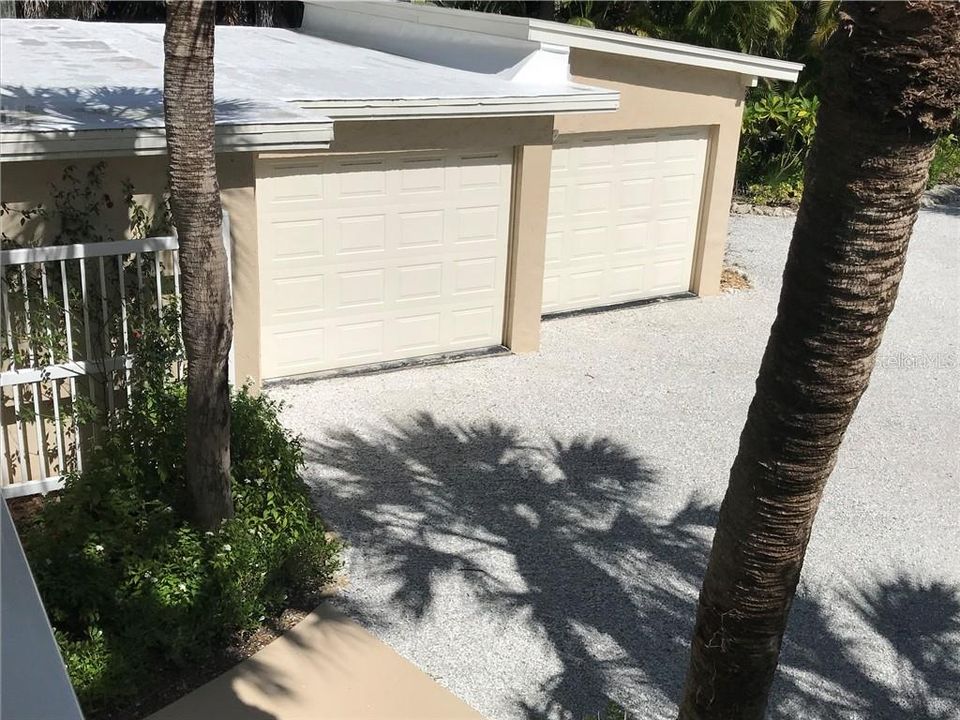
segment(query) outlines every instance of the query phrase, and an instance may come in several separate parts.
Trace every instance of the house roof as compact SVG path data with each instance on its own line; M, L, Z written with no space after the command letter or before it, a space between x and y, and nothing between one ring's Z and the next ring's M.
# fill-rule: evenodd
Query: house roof
M617 92L570 83L560 84L517 81L425 62L285 29L217 26L215 44L215 108L218 145L224 149L304 149L330 146L333 119L453 117L536 115L616 109L619 100ZM162 96L163 70L163 24L90 23L66 20L4 20L0 25L0 151L5 159L115 152L164 152Z
M476 12L389 0L337 3L321 0L306 0L304 27L313 24L318 32L333 36L338 33L354 42L372 39L378 32L381 37L373 46L414 57L427 57L432 49L423 43L433 33L434 45L448 43L447 55L454 66L463 67L474 60L464 49L471 42L467 35L474 35L474 41L488 43L498 37L503 43L534 43L598 51L740 74L748 78L762 77L780 80L796 81L803 64L728 51L530 18ZM331 20L341 27L340 31L329 28ZM330 13L335 9L339 13L335 21Z

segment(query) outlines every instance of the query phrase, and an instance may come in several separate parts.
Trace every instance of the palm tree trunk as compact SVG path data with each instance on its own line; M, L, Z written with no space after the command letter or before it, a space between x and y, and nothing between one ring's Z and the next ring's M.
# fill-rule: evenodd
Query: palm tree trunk
M839 29L827 47L817 132L806 170L805 188L785 269L779 305L731 472L700 596L680 719L762 719L780 653L781 641L817 508L844 434L869 380L887 317L893 309L934 146L935 131L944 128L960 103L960 4L935 2L897 3L870 2L845 5Z
M187 362L187 398L185 474L193 498L195 518L203 527L216 528L223 519L234 516L230 484L230 404L228 380L228 355L232 340L232 313L226 254L222 239L221 207L214 152L213 60L214 40L214 2L168 1L164 51L164 99L171 208L180 243L179 260L181 274L182 322Z

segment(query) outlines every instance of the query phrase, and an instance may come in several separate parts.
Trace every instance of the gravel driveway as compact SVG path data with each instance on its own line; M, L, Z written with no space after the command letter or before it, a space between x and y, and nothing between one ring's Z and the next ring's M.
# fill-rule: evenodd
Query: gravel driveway
M489 718L569 717L579 720L612 698L635 711L638 719L674 717L684 674L696 597L716 515L774 310L793 218L734 216L728 259L747 271L754 290L546 322L541 352L383 374L274 387L269 394L286 401L285 422L304 436L308 479L323 515L348 541L348 584L338 602L388 643ZM960 266L960 214L925 209L917 224L902 289L872 382L850 428L819 514L786 640L770 714L771 718L960 719L960 400L958 282Z

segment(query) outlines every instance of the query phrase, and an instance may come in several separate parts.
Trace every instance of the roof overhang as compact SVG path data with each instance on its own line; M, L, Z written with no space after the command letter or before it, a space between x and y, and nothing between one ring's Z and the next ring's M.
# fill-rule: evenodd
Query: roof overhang
M569 113L612 111L619 107L619 92L611 90L604 92L595 92L588 95L548 95L535 98L526 97L436 98L383 100L301 101L295 102L299 108L319 111L338 120L357 120L374 119L378 120L497 117L539 116Z
M739 74L747 78L758 77L795 82L804 65L798 63L675 42L651 39L628 34L531 19L529 27L529 37L533 40L561 44L571 47L696 67Z
M46 159L97 157L129 155L160 155L166 153L165 129L161 126L154 127L31 131L26 130L0 131L0 162ZM215 148L217 152L312 150L329 148L333 139L333 121L328 117L306 123L217 125L215 136Z
M737 74L750 86L759 77L794 82L803 68L802 64L740 53L542 20L460 10L390 0L343 2L324 0L306 0L303 29L328 37L434 62L448 61L452 66L483 72L482 64L493 62L499 52L502 67L493 67L490 71L510 74L523 55L560 48L576 48Z

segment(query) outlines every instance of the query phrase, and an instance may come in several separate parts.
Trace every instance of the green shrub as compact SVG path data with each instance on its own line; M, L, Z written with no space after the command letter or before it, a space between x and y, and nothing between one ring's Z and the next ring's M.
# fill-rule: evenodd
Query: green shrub
M934 158L931 164L928 187L940 184L949 184L960 185L960 139L956 134L950 133L939 138Z
M756 183L747 186L745 193L746 198L755 205L778 206L796 206L799 202L802 195L803 186L802 177L791 180L786 180L771 184Z
M88 717L123 706L126 699L142 696L163 670L190 667L217 655L241 632L251 630L287 604L289 595L310 596L329 582L338 565L338 547L314 513L299 473L303 459L300 443L279 424L277 404L244 388L233 395L232 448L233 495L237 515L214 532L200 530L189 522L189 503L183 475L185 387L160 368L169 368L169 342L143 343L157 351L136 366L133 405L113 416L84 457L84 472L68 477L62 494L46 501L23 535L28 557L76 690Z
M816 115L819 105L818 98L764 89L756 91L753 97L749 99L745 107L737 171L737 184L741 193L756 204L795 204L802 192L803 166L816 130Z

